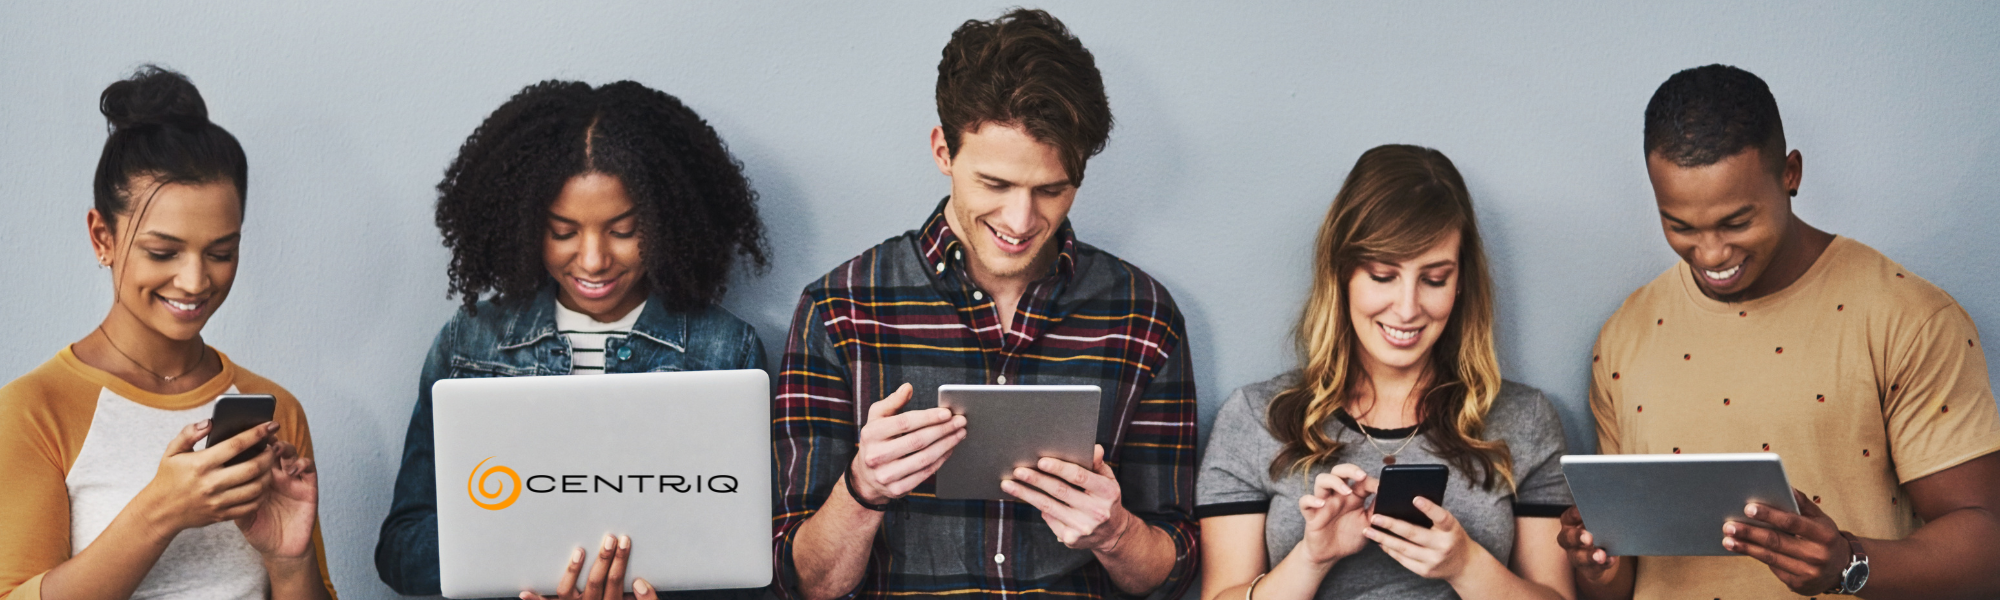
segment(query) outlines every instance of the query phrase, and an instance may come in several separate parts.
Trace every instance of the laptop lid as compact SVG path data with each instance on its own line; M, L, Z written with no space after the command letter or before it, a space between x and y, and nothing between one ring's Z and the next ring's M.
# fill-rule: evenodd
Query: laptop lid
M1706 454L1573 455L1561 457L1561 466L1579 511L1596 544L1613 556L1738 556L1722 547L1722 526L1729 520L1762 527L1742 514L1750 501L1797 513L1798 509L1778 454L1769 453Z
M626 581L642 577L661 590L765 587L771 578L770 396L768 376L761 370L716 371L440 380L432 389L442 594L455 598L513 597L525 589L552 594L573 547L593 553L606 533L632 538Z

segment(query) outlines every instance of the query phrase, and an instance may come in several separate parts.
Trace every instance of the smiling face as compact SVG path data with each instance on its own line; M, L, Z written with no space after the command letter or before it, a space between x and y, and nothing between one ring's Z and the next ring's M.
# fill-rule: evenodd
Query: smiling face
M139 179L130 185L134 198L127 213L117 215L115 232L98 211L90 211L89 220L93 243L101 263L109 263L115 289L116 312L123 312L142 326L174 341L194 340L227 297L237 272L243 203L233 182L159 185Z
M641 257L636 207L619 178L592 172L572 177L549 209L549 222L543 252L546 268L559 287L558 300L563 306L602 322L617 321L643 302L647 296L643 286L644 266Z
M1053 239L1066 218L1077 193L1055 147L1038 141L1017 126L985 124L976 131L963 132L955 158L946 147L942 128L933 128L932 139L934 155L940 171L951 178L951 196L945 212L947 221L970 255L967 264L973 279L984 287L1023 287L1045 273L1056 252Z
M1347 283L1348 306L1353 329L1363 350L1360 359L1365 370L1371 373L1404 372L1421 369L1447 325L1456 302L1459 280L1459 262L1462 234L1455 231L1419 255L1398 262L1370 261L1353 270Z
M1710 298L1728 301L1761 297L1790 282L1762 281L1768 269L1782 258L1795 218L1791 210L1790 191L1798 185L1801 160L1796 150L1787 157L1783 175L1775 175L1758 148L1751 147L1711 164L1697 167L1682 167L1658 155L1648 155L1648 170L1667 240L1676 253L1692 267L1698 287Z

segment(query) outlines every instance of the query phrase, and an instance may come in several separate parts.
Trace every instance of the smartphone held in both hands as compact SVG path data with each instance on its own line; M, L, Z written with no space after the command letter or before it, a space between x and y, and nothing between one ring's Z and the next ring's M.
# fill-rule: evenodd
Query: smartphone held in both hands
M252 428L273 421L276 401L273 395L225 394L217 398L211 419L212 427L203 447L211 447L236 436ZM252 447L226 461L224 466L232 466L255 458L270 445L266 442Z
M1386 465L1381 472L1374 502L1374 512L1425 528L1433 527L1433 520L1414 505L1414 498L1423 497L1438 506L1443 506L1443 497L1449 478L1449 471L1444 465L1432 464Z

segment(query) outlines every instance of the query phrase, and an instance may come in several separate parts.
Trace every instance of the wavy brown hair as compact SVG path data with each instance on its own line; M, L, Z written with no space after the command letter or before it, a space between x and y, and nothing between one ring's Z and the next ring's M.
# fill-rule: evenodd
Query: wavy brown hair
M1057 19L1043 10L1015 9L992 21L967 20L956 30L942 52L936 86L936 105L948 150L955 158L963 134L991 123L1021 127L1037 141L1056 147L1071 184L1080 186L1088 159L1103 151L1114 123L1102 79L1089 50Z
M1373 261L1397 262L1423 253L1456 232L1461 236L1457 298L1443 333L1428 355L1429 388L1419 394L1417 414L1425 436L1440 456L1461 473L1477 473L1482 487L1493 489L1496 479L1512 490L1514 483L1510 454L1504 441L1482 439L1488 413L1502 386L1493 337L1493 292L1470 195L1451 161L1435 149L1406 145L1382 145L1361 155L1335 198L1319 230L1314 252L1312 285L1296 332L1302 380L1273 398L1267 425L1283 447L1269 467L1273 479L1335 460L1345 446L1326 434L1336 415L1367 382L1359 364L1360 341L1352 325L1346 285L1360 266Z

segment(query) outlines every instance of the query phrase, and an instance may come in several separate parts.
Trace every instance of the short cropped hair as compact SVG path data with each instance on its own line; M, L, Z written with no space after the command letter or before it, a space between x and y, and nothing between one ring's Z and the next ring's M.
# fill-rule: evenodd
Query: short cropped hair
M1055 18L1042 10L1016 9L992 21L969 20L962 24L942 51L936 87L937 110L949 152L955 157L963 134L990 123L1021 127L1037 141L1056 147L1072 184L1081 185L1087 160L1102 151L1114 124L1102 80L1091 53Z
M1657 155L1682 167L1708 166L1751 147L1761 150L1768 166L1776 173L1782 173L1786 146L1779 109L1766 83L1754 74L1732 66L1715 64L1680 71L1658 87L1645 112L1644 141L1647 156Z

